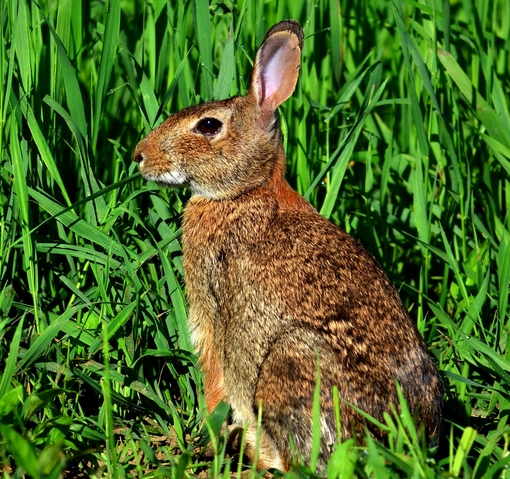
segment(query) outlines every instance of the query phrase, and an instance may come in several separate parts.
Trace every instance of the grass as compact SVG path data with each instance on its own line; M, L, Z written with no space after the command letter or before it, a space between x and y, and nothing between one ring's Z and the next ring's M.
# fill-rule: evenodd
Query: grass
M348 441L337 447L328 469L328 477L507 477L510 460L510 339L509 335L510 221L510 4L505 0L317 0L216 2L154 1L13 0L1 3L0 82L0 293L0 467L5 478L91 475L95 477L159 477L224 476L240 467L226 455L226 443L219 430L229 408L222 405L205 423L200 376L187 333L179 223L187 192L161 189L142 181L131 158L135 143L169 114L197 102L246 92L255 52L269 26L286 17L301 21L306 37L300 81L295 95L280 108L290 181L324 215L362 241L392 278L445 378L444 429L438 447L426 448L408 413L386 418L389 441L385 447L369 439L363 449ZM300 466L286 477L315 477L311 467ZM212 437L213 456L198 454Z

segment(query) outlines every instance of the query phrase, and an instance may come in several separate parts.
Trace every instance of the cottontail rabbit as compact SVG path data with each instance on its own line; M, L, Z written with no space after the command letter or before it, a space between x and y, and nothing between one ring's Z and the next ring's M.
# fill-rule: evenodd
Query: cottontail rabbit
M360 416L350 404L381 420L391 404L398 406L395 382L399 383L411 409L430 439L438 434L441 420L442 383L422 341L392 284L375 260L350 236L319 215L311 205L288 185L284 178L285 160L275 109L293 93L298 77L303 39L302 29L296 21L286 20L270 29L257 53L248 95L210 102L182 110L166 120L137 145L134 155L143 176L166 186L190 188L192 195L184 210L182 237L190 326L204 374L205 401L210 412L223 400L230 403L234 424L247 425L247 452L255 449L258 407L262 404L262 428L259 440L258 467L287 470L292 462L290 436L296 452L305 461L309 460L312 441L312 407L318 360L321 374L321 460L324 464L338 439L333 407L332 387L337 385L341 402L341 436L363 439L366 426L376 438L382 432Z

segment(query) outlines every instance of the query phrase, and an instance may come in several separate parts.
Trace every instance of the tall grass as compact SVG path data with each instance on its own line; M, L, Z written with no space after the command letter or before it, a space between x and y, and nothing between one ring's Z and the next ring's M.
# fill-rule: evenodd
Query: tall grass
M268 28L282 18L295 18L303 24L306 38L298 90L280 109L290 182L325 215L357 238L374 254L397 286L445 379L445 423L439 445L429 450L414 429L409 413L387 418L388 444L384 446L370 440L361 450L348 440L335 451L327 474L331 477L438 477L504 477L509 463L510 360L509 335L510 232L509 225L510 187L510 4L505 0L318 0L215 2L204 0L152 1L12 0L1 3L0 82L0 216L0 461L5 477L57 477L65 470L67 475L180 477L202 473L223 474L242 466L232 463L219 429L228 411L225 405L204 423L200 376L187 332L179 224L186 192L160 189L141 180L131 156L136 142L170 113L205 100L247 92L254 54ZM215 455L199 454L211 437ZM313 478L312 469L302 466L294 473Z

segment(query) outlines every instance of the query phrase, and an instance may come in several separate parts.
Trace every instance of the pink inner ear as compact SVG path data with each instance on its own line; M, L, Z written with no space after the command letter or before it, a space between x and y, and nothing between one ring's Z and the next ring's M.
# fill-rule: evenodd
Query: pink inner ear
M263 78L263 88L262 86L264 100L269 97L281 87L284 74L286 59L284 58L284 52L287 48L281 48L269 61L264 67L262 78Z

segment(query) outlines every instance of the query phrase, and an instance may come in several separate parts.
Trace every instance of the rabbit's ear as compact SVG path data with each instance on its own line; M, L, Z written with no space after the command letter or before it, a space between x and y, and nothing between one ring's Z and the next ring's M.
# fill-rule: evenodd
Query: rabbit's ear
M278 107L291 95L295 88L299 73L301 52L303 44L303 32L299 23L293 20L285 20L272 27L267 34L257 53L248 96L252 96L260 108L263 115L272 115Z

